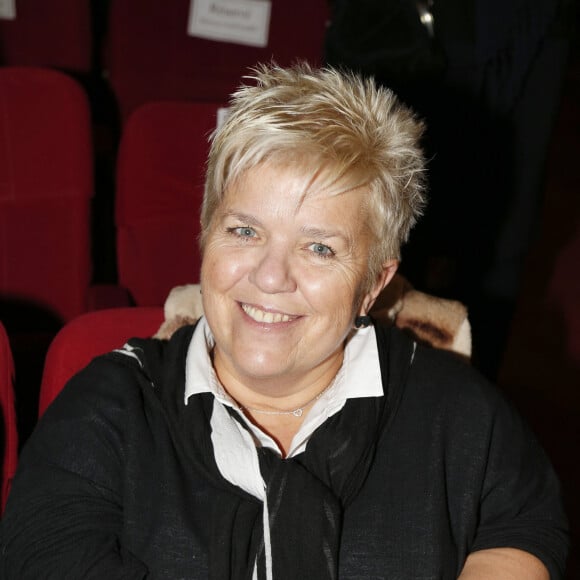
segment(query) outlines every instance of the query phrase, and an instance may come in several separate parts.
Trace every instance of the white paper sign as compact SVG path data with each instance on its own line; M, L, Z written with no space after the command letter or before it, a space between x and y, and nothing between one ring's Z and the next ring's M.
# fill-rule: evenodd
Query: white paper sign
M16 17L16 13L15 0L0 0L0 19L14 20Z
M271 6L271 0L191 0L188 24L188 34L192 36L259 47L265 47L268 42Z

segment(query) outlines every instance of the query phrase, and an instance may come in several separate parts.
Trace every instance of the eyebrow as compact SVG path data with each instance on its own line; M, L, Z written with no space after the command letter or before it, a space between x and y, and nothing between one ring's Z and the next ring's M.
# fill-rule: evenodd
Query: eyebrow
M234 211L226 211L222 217L222 221L225 219L233 218L244 224L249 225L256 226L261 225L260 220L251 214L247 214Z
M349 236L338 230L329 230L314 226L305 226L300 229L302 234L313 239L322 240L326 240L334 238L343 239L349 248L353 245L353 243ZM261 226L262 224L260 220L254 215L235 211L227 211L222 215L222 220L229 219L235 219L244 224L250 226Z
M327 230L321 228L310 226L306 226L301 228L301 232L307 236L318 239L341 238L348 242L348 237L343 233L339 231Z

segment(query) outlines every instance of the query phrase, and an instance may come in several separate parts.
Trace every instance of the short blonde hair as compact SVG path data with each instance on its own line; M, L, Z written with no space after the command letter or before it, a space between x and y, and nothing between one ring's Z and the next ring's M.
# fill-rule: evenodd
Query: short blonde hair
M391 90L375 85L374 81L330 68L314 69L303 63L289 68L281 68L274 64L257 66L251 77L256 85L242 86L232 97L227 121L213 134L208 161L201 218L202 230L202 248L213 216L229 185L245 171L265 161L293 157L330 165L336 177L350 181L352 186L365 185L368 189L369 227L374 240L369 257L369 280L374 280L386 260L400 257L400 251L425 204L424 183L425 163L420 143L424 125L400 102Z

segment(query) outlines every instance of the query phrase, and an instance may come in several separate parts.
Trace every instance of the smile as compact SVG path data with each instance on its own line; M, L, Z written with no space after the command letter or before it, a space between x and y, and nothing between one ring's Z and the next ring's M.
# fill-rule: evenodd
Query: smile
M291 316L286 314L273 312L267 312L253 306L246 304L241 304L242 308L247 315L256 322L269 324L276 323L288 322L297 318L296 316Z

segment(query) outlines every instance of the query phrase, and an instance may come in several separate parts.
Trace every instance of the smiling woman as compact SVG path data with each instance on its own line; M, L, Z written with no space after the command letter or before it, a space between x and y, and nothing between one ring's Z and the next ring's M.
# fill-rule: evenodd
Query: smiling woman
M340 180L334 182L332 169L314 172L305 159L290 165L267 161L249 169L228 187L206 233L202 271L203 304L207 321L215 336L214 368L221 383L233 399L247 409L275 411L294 408L313 399L330 384L342 363L344 346L356 316L366 314L377 296L396 271L397 261L387 259L372 286L366 287L368 260L372 239L368 229L368 185L352 189ZM268 433L279 442L286 454L302 420L289 414L292 428L277 419L269 421ZM260 423L255 411L251 418Z
M202 296L205 315L194 325L181 328L169 340L133 339L123 348L97 359L73 379L43 417L26 446L0 528L2 578L245 579L268 580L382 578L426 579L483 578L562 579L568 543L557 478L541 448L520 418L487 381L454 355L419 345L395 328L373 323L368 312L397 269L401 248L424 205L424 160L419 146L422 124L390 92L367 80L331 69L314 70L305 65L283 70L273 65L257 68L252 86L243 87L232 96L231 113L211 141L202 218Z

